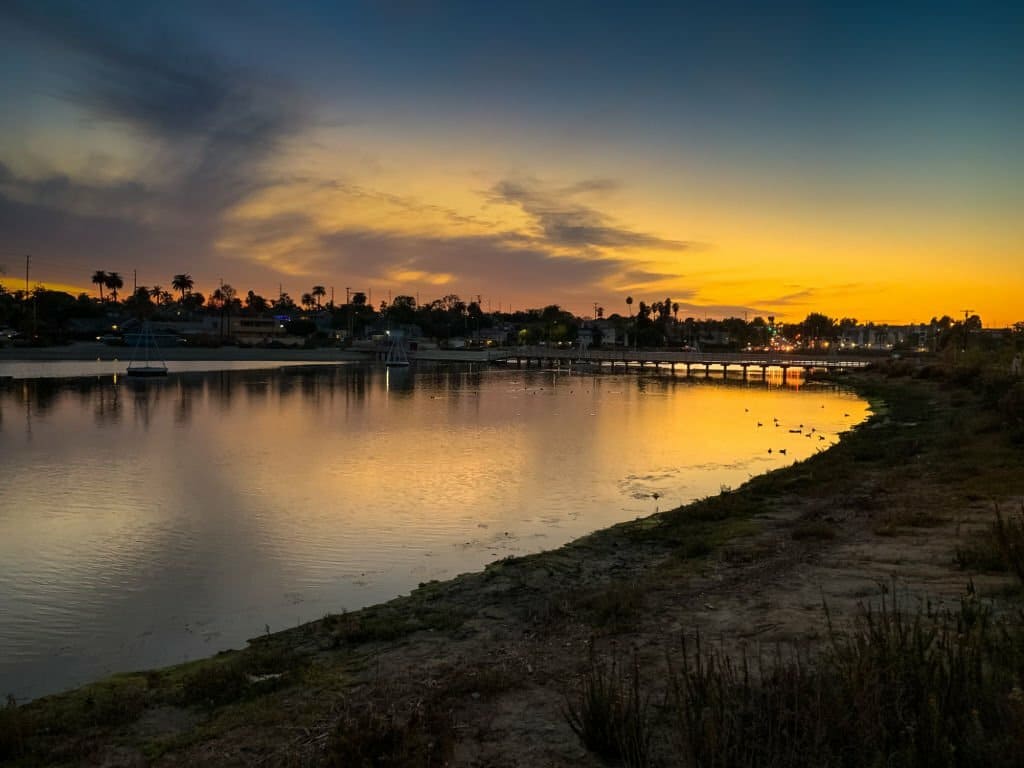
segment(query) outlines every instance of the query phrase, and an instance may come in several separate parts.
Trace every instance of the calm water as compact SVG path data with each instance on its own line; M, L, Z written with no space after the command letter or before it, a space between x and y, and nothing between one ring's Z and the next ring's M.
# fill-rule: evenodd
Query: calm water
M666 375L568 375L549 371L424 369L402 370L349 366L309 369L176 374L164 382L130 383L110 377L0 382L0 695L34 696L87 682L106 673L178 662L240 645L256 634L391 598L425 582L481 567L496 558L552 548L587 532L701 497L822 449L866 415L867 404L850 394L823 388L711 383ZM812 438L787 431L801 424L816 430Z

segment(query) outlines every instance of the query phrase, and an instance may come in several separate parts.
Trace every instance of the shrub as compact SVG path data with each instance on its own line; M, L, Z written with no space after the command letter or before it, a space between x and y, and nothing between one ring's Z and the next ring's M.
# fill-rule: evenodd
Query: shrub
M927 768L934 766L1017 766L1024 743L1024 694L1020 693L1024 666L1024 632L1019 624L996 623L991 610L968 593L956 612L934 612L928 605L906 614L894 597L864 611L850 635L831 632L831 642L813 662L794 650L787 655L780 650L767 662L758 657L753 664L746 655L737 664L719 652L701 650L699 639L693 653L684 642L679 670L671 672L671 708L675 716L676 739L692 765L711 768L741 765L785 768L810 765L847 767L888 765Z
M649 699L642 694L638 660L635 651L631 671L623 670L615 653L606 661L598 658L592 642L589 654L588 666L583 675L579 692L575 700L566 698L564 715L569 725L587 749L605 759L618 760L628 768L639 768L650 764L651 729L648 715Z

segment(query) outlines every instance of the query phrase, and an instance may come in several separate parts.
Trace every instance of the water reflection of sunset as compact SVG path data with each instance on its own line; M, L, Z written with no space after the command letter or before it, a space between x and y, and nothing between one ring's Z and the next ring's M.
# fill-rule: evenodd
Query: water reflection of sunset
M0 482L0 609L13 618L0 631L0 646L13 661L0 665L0 679L14 687L49 678L58 688L99 670L159 664L208 653L272 627L386 599L427 580L478 568L496 558L551 548L596 529L702 497L828 447L841 431L863 419L868 405L853 396L825 388L717 382L660 375L569 375L549 371L424 369L403 373L351 366L307 372L228 372L178 375L157 386L113 385L109 379L33 382L0 393L2 452ZM37 649L70 649L44 661ZM49 622L55 610L67 620Z

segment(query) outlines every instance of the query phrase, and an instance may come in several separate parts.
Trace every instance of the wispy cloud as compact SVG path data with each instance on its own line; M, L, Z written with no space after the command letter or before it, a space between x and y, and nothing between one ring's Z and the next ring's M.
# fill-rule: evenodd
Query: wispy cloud
M614 180L600 179L580 182L560 189L549 189L535 179L498 181L489 191L489 199L493 202L516 205L531 218L538 236L550 246L581 249L594 248L600 249L611 248L623 249L654 248L665 250L683 250L692 247L692 243L664 238L617 224L611 216L579 201L578 195L583 192L601 191L605 192L618 188Z

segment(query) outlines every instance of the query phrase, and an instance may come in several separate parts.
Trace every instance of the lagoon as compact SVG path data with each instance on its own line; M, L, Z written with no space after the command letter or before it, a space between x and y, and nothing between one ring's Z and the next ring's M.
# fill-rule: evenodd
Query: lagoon
M554 548L591 531L691 501L825 449L867 415L867 402L839 388L772 379L765 383L691 379L664 372L637 374L582 374L551 370L415 366L411 371L349 364L314 368L173 373L166 381L136 383L111 375L0 382L0 691L20 700L75 686L112 672L170 664L241 646L249 637L396 597L423 582L481 568L498 558Z

